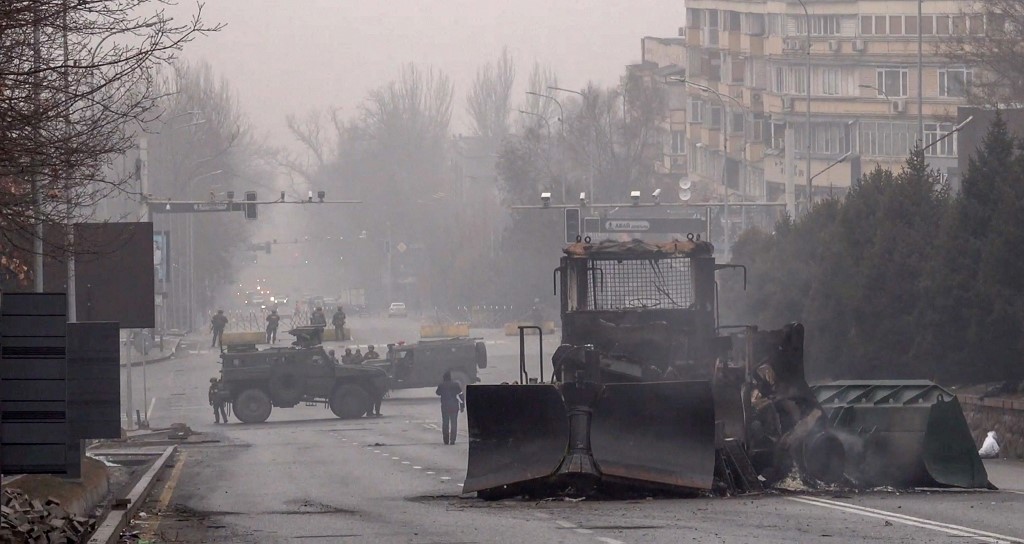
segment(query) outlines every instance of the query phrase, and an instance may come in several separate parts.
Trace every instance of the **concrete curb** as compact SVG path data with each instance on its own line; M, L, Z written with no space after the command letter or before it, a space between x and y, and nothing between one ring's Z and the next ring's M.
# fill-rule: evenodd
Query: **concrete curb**
M167 461L176 450L178 446L169 446L146 472L131 490L126 497L130 501L126 510L110 510L95 531L87 544L117 544L120 539L121 532L137 511L156 482L156 477L163 468Z

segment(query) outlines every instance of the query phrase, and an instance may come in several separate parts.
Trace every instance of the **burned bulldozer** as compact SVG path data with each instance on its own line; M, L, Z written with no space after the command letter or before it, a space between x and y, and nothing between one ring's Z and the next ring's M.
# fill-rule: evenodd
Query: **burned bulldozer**
M489 499L524 494L574 493L588 494L596 490L635 489L693 493L713 491L756 491L796 472L807 483L895 484L892 474L900 474L900 484L978 487L988 484L958 404L937 386L920 391L887 394L839 384L811 387L804 378L803 326L796 322L777 330L762 331L752 326L722 326L718 321L716 272L741 266L715 264L712 244L692 237L685 241L655 244L641 242L578 242L567 247L553 278L560 299L562 338L546 375L542 354L537 374L531 374L526 361L526 327L520 327L520 380L514 384L468 386L469 457L464 491ZM896 446L903 454L884 470L864 470L865 464L878 463ZM535 336L543 352L543 334Z

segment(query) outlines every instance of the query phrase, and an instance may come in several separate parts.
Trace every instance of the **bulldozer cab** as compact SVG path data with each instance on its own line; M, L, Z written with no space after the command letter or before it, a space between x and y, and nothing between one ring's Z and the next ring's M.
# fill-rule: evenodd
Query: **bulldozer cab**
M607 369L619 381L648 381L663 376L670 366L684 369L683 375L690 379L709 379L716 348L715 264L711 243L692 240L653 244L637 240L626 242L579 243L568 246L556 272L562 325L562 345L590 345L616 359L636 363Z

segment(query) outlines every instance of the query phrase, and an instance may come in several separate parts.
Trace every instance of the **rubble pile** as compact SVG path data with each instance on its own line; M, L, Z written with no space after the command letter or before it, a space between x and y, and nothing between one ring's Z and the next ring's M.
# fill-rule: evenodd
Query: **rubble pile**
M52 498L42 501L31 499L18 489L3 489L0 499L0 509L3 513L0 517L0 543L53 544L74 544L86 541L95 528L95 521L70 514L61 507L60 502Z

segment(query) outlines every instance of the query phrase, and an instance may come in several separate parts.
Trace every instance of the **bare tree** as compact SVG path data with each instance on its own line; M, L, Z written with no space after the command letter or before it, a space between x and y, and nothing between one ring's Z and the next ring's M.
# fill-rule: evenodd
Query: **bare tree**
M988 0L984 2L978 2L961 16L968 21L968 33L956 35L939 46L940 52L954 61L975 69L971 82L960 82L975 102L993 104L1019 104L1024 101L1024 0Z
M550 94L549 88L558 86L558 80L557 75L551 67L542 65L539 61L535 61L529 77L527 90L539 94ZM534 95L527 95L525 110L539 115L548 120L554 119L558 113L557 106L550 100ZM522 126L536 124L536 119L522 119Z
M178 23L163 11L164 0L97 0L88 2L60 0L12 1L0 3L0 182L0 253L9 270L20 270L19 265L33 249L33 240L39 240L37 226L80 219L100 200L117 192L132 191L130 177L111 178L107 165L116 156L135 146L133 125L140 127L159 114L154 68L173 59L178 50L197 36L221 28L203 24L201 3L190 21ZM51 253L62 249L46 242L43 251Z
M516 73L515 65L506 46L495 64L488 63L479 68L467 98L467 108L473 127L474 135L500 142L509 131L509 116Z

